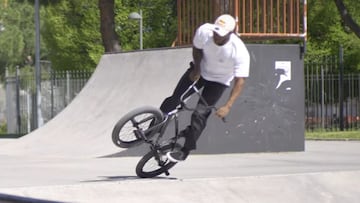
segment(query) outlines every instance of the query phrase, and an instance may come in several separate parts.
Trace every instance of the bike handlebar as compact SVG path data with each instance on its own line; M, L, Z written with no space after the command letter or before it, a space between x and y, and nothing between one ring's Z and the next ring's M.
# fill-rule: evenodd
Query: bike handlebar
M205 99L202 96L199 90L196 86L196 85L198 81L197 79L196 82L195 80L181 96L180 99L180 108L183 108L187 110L192 111L196 110L196 108L190 108L186 103L189 98L190 100L190 95L185 98L185 94L186 95L192 90L194 90L198 95L201 101L205 104L206 108L209 108L211 110L215 109L213 110L217 111L217 108L214 106L209 106ZM222 118L223 122L226 122L226 118L224 117Z

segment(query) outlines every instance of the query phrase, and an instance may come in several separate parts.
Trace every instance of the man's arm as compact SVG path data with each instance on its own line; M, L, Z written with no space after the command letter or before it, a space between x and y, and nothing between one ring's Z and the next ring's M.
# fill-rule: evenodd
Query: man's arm
M245 82L245 78L239 77L235 77L234 81L235 81L229 98L225 105L218 109L216 113L216 115L220 117L221 118L225 118L223 117L227 116L230 111L231 108L236 100L240 95L243 89Z
M193 82L194 81L200 78L200 63L203 57L203 50L201 49L199 49L193 46L193 50L192 51L194 67L193 71L190 74L190 78Z

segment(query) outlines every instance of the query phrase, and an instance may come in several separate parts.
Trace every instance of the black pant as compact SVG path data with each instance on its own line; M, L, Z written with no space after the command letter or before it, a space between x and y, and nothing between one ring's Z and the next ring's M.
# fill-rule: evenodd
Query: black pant
M195 110L192 114L191 119L191 124L184 130L181 133L185 135L186 141L185 139L184 150L188 151L196 149L196 143L202 132L206 126L207 120L211 112L211 109L207 108L205 104L199 99ZM193 64L190 62L190 67L183 75L177 85L172 95L164 100L160 107L161 110L165 113L171 112L173 110L180 104L180 98L181 96L193 82L190 79L189 75L193 68ZM210 106L214 106L222 95L227 86L223 84L206 80L201 77L195 86L199 89L203 88L202 92L202 96L206 102ZM189 96L195 92L193 91L186 95L186 97Z

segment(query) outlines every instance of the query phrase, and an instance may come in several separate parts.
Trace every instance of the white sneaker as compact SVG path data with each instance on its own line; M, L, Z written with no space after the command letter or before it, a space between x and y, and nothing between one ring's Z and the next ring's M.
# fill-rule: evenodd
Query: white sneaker
M188 154L183 153L185 152L179 151L170 151L169 153L168 151L166 155L167 157L170 161L175 163L180 162L185 160Z

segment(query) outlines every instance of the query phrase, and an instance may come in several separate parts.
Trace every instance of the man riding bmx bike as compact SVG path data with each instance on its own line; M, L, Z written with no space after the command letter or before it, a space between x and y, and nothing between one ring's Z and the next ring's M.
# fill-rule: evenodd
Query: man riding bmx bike
M191 151L196 149L196 143L205 127L206 123L211 111L207 106L214 106L221 97L226 88L230 87L230 83L234 80L234 84L230 96L225 104L216 110L216 115L222 119L229 113L232 106L241 93L245 82L245 78L249 76L250 62L250 55L245 45L239 37L234 33L236 26L236 21L232 16L225 14L220 16L216 19L214 24L206 23L202 25L197 29L193 39L193 51L192 49L193 60L190 64L190 68L183 75L177 85L172 95L164 100L159 108L165 113L170 113L180 102L180 97L193 82L197 80L197 89L202 88L202 96L207 104L200 100L198 102L196 108L192 114L190 125L180 133L185 137L185 142L183 148L179 151L168 152L167 156L170 161L177 162L185 160Z

